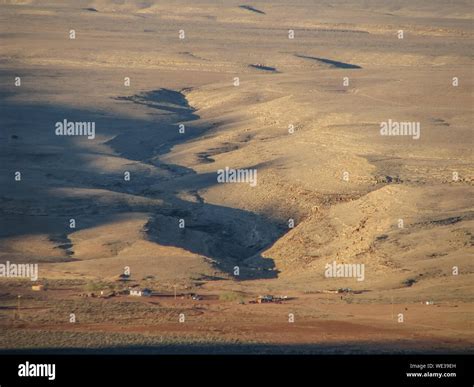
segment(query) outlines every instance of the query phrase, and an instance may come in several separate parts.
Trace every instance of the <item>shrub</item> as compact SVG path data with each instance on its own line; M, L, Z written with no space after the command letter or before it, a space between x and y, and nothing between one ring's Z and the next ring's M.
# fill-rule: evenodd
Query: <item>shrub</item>
M84 289L85 291L92 292L98 291L110 288L111 287L107 284L102 282L89 282L85 285Z
M222 301L241 301L242 299L242 298L238 293L234 292L226 292L219 295L219 299Z
M417 280L413 278L410 278L406 280L403 283L405 286L410 287L417 282Z

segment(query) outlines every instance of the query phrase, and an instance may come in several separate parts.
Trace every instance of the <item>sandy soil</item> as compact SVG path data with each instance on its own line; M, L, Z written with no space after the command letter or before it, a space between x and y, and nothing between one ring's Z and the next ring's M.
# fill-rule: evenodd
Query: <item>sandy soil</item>
M468 1L336 1L256 2L243 7L241 2L181 1L50 1L0 1L0 140L0 263L39 263L39 282L48 285L46 291L33 292L30 281L0 277L0 349L43 348L90 348L122 351L223 352L469 352L473 343L473 210L472 8ZM123 290L131 284L115 280L129 266L133 285L151 288L159 294L200 294L203 300L159 296L139 299L123 295L106 299L79 297L87 288ZM258 170L257 184L218 184L217 171L226 167ZM55 123L62 120L95 122L95 138L55 135ZM420 123L420 136L380 136L380 124L389 120ZM326 263L365 264L365 279L325 277ZM268 294L290 296L280 304L251 304L258 296ZM350 293L323 293L340 288L351 288ZM70 313L77 315L77 323L69 323ZM186 316L184 323L177 322L181 313Z

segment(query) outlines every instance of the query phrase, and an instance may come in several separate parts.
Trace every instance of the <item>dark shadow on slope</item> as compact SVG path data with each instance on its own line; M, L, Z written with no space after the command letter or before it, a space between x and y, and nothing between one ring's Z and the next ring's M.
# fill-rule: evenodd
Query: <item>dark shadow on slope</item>
M208 128L194 124L189 128L187 122L196 120L200 117L195 114L195 109L191 107L182 92L165 89L160 89L129 96L121 96L114 98L118 101L132 102L153 109L150 114L155 120L144 123L128 130L108 142L119 154L128 158L154 164L159 163L158 156L168 153L175 144L197 137L204 133ZM179 132L179 124L186 126L183 134Z
M332 66L330 67L345 69L360 69L363 67L356 65L342 62L324 58L321 58L303 55L297 54L295 54L296 57L306 59L317 61Z
M207 256L217 260L219 268L231 274L235 265L240 267L240 279L259 278L272 278L277 274L274 270L274 264L271 259L263 258L259 253L273 243L276 236L282 235L285 231L283 225L276 224L266 217L237 209L224 207L204 202L198 192L216 183L217 173L206 174L191 174L183 176L175 180L169 188L166 181L161 184L165 191L174 189L180 192L186 192L194 197L195 201L182 200L175 195L171 196L167 195L166 200L175 211L171 214L157 213L147 224L146 231L150 238L162 245L178 246L198 254ZM183 229L179 227L180 218L186 223ZM240 189L241 184L233 184L236 190ZM250 168L259 168L259 166L251 166Z
M261 14L265 14L265 12L258 9L252 6L246 5L240 5L239 8L243 9L256 13Z
M5 95L1 103L1 125L7 129L0 133L0 238L26 234L48 234L54 243L57 239L58 249L64 250L65 260L74 257L74 246L65 246L69 233L115 221L120 214L133 212L152 213L147 229L150 240L163 244L180 247L212 258L219 269L232 274L234 265L242 265L240 279L277 277L272 259L262 258L256 267L244 267L244 260L259 255L260 251L275 241L283 232L279 225L266 218L248 211L207 204L202 200L190 201L181 199L178 192L188 192L196 195L198 190L216 184L216 174L197 175L192 169L161 162L157 157L177 144L200 136L208 128L192 124L198 117L181 93L168 90L158 90L120 99L156 109L152 120L133 119L113 116L98 112L71 108L66 106L18 102ZM107 143L130 162L117 171L105 172L91 162L99 156L114 157L113 154L103 154L79 143L77 138L54 135L54 123L65 118L71 121L96 121L96 134L114 138ZM178 135L177 124L186 121L187 135ZM15 182L11 176L14 170L22 171L22 183ZM123 181L123 170L131 171L131 182ZM68 229L69 218L76 218L76 230ZM179 219L185 219L185 230L178 227ZM73 196L63 194L65 189L73 190ZM89 196L90 190L95 190L94 196ZM36 131L36 138L31 136L32 131Z
M172 179L163 182L159 185L164 192L161 196L173 211L171 215L159 213L152 217L146 228L150 239L162 244L181 247L189 251L215 259L219 268L231 274L236 265L240 267L240 279L276 277L273 260L260 257L259 252L274 242L275 238L283 233L283 229L268 219L245 211L208 204L197 194L198 190L205 189L217 183L217 174L197 174L189 170L177 175L173 174ZM195 131L192 121L198 118L182 93L162 89L121 99L161 110L164 105L168 111L171 104L174 114L173 119L164 126L178 128L175 122L185 122L190 128L192 133L188 139L196 138L208 128ZM163 145L163 136L157 138L161 148L170 148L175 144L183 141L183 137L172 137ZM190 193L198 199L194 202L183 200L171 193L177 191ZM124 141L120 134L110 144L118 150ZM243 262L251 257L257 265L245 267ZM147 144L154 144L153 136L148 136ZM186 223L183 229L178 226L181 219ZM130 141L126 140L126 150L130 151ZM167 168L184 168L167 164ZM159 149L155 147L155 154L159 154ZM240 185L235 185L238 190Z
M181 121L188 121L200 118L194 114L195 109L192 108L189 104L183 93L176 91L163 88L156 90L150 91L131 96L123 96L115 98L118 100L132 101L134 103L157 109L164 112L178 114Z
M264 65L260 64L252 64L248 65L250 68L254 68L255 69L264 71L274 73L278 73L279 71L274 67Z

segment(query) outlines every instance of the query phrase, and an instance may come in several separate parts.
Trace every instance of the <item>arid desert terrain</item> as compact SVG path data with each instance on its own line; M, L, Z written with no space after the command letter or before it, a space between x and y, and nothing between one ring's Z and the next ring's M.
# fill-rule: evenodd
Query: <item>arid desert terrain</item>
M38 278L20 278L0 267L0 352L144 353L473 353L474 344L474 304L473 9L472 2L435 0L157 1L80 0L76 1L0 0L0 265L37 264ZM77 122L93 124L93 133L57 131L59 126ZM328 267L358 267L358 272L328 275ZM247 171L242 180L218 176L225 170Z

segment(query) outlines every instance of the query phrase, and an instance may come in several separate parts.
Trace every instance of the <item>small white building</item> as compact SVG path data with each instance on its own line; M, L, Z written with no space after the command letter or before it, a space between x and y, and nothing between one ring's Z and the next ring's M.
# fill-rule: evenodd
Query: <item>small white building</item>
M131 289L130 292L130 296L136 296L140 297L143 296L147 297L151 296L152 292L150 289L144 288L146 289L139 290L141 289Z

